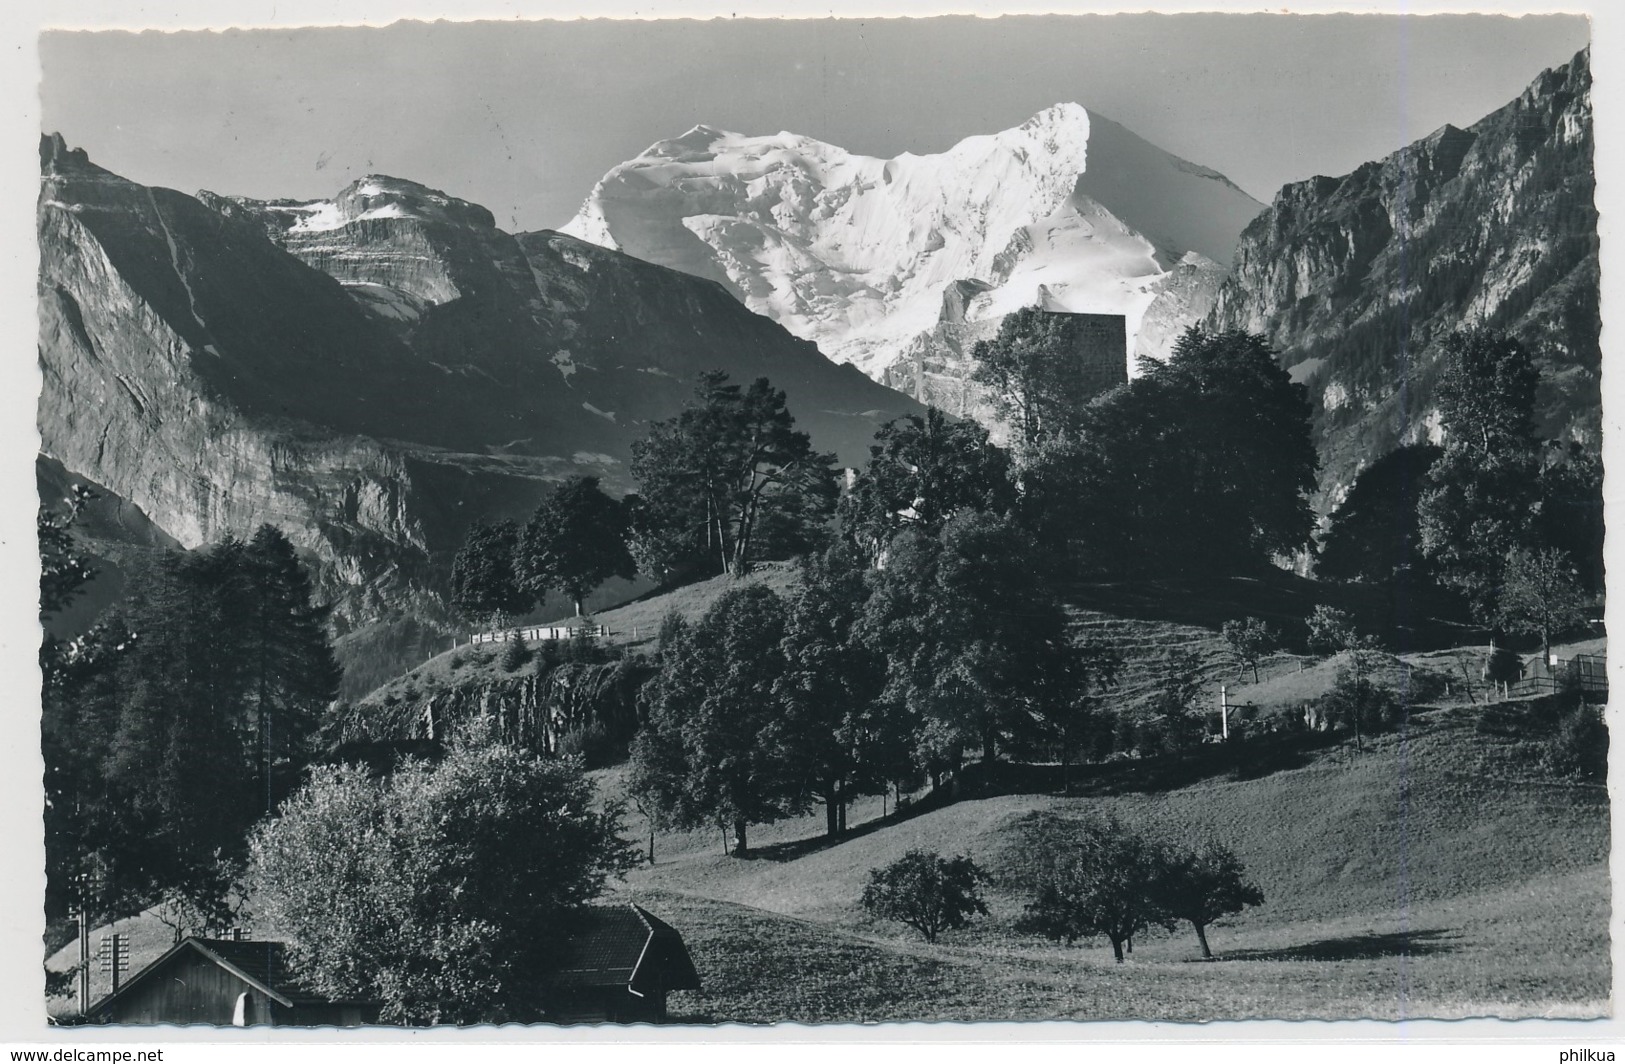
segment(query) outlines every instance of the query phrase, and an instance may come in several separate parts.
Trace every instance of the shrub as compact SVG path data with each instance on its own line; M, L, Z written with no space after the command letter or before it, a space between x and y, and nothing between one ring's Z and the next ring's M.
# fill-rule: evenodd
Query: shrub
M1547 743L1546 759L1552 770L1560 774L1600 782L1606 780L1609 739L1608 729L1598 708L1582 703L1567 712L1559 719L1556 730Z
M987 914L987 908L980 890L988 877L968 856L945 858L933 851L911 850L900 859L882 868L872 870L862 897L863 908L873 915L902 923L919 931L926 941L934 943L941 932L966 927L973 916Z
M587 769L602 768L619 760L626 754L625 747L616 743L609 731L601 721L594 720L585 724L572 727L560 735L557 744L557 753L562 756L580 756Z

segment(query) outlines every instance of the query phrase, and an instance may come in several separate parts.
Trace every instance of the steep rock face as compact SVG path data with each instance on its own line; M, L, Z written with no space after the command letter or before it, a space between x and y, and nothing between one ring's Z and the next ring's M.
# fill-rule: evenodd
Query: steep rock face
M565 232L724 284L738 299L839 360L896 385L920 382L915 397L931 400L963 388L968 335L1023 306L1127 316L1131 350L1142 319L1159 296L1154 287L1186 256L1228 263L1240 230L1262 207L1217 173L1178 159L1073 103L1046 109L1016 129L966 139L940 155L871 159L791 132L755 138L700 126L613 169L599 182ZM1179 302L1170 299L1162 316L1181 314Z
M353 298L424 360L455 375L531 380L524 402L576 423L570 434L580 445L568 453L621 490L632 487L624 467L629 443L649 420L670 416L688 397L699 372L720 368L739 380L765 376L787 391L799 424L848 464L861 464L877 423L917 408L910 400L827 361L812 344L792 338L779 326L742 308L718 285L554 232L510 234L497 229L486 210L401 179L374 176L361 179L329 202L262 202L204 194L205 200L231 216L251 219L289 253L340 281ZM534 451L539 438L516 432L500 443L504 453ZM583 416L600 423L580 431Z
M697 372L718 366L741 378L765 375L789 392L789 406L820 447L859 463L878 423L919 408L748 311L715 285L552 233L514 237L494 228L488 211L406 182L372 178L327 204L270 205L142 187L96 166L54 136L42 141L42 184L38 210L42 451L70 477L88 477L185 547L250 532L266 520L281 527L312 563L341 633L387 619L446 625L440 593L451 558L472 520L527 516L550 482L575 471L596 473L614 490L632 487L626 468L632 441L687 401Z
M1433 399L1438 341L1459 326L1483 326L1510 331L1535 350L1542 371L1537 413L1541 433L1597 447L1600 442L1598 239L1594 189L1589 57L1584 51L1567 65L1541 74L1519 98L1465 130L1447 126L1402 151L1339 178L1321 177L1282 188L1270 209L1247 228L1209 320L1212 326L1264 333L1317 401L1316 422L1323 462L1322 506L1334 506L1362 467L1401 443L1438 435Z

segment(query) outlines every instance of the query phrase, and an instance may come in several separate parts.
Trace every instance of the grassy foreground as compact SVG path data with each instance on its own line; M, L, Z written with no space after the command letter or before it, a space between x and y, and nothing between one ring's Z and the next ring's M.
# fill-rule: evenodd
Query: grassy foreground
M1608 809L1606 789L1546 776L1519 741L1478 732L1474 710L1419 714L1403 735L1382 736L1361 753L1346 745L1320 751L1306 765L1253 779L1211 778L1155 794L1129 788L1085 798L1017 794L961 801L908 818L879 820L878 802L857 809L855 836L832 846L819 838L819 814L760 830L751 859L723 857L716 833L659 836L656 865L632 873L626 890L684 932L706 984L703 992L675 997L672 1010L694 1022L1085 1019L1406 1018L1597 1016L1610 1014ZM1205 963L1189 927L1143 936L1127 964L1116 966L1103 942L1064 948L1013 930L1024 898L1000 884L1021 819L1036 811L1070 816L1108 808L1130 825L1185 839L1213 837L1233 846L1263 890L1267 903L1209 929L1217 960ZM917 846L970 855L995 873L989 918L930 947L901 926L872 921L858 905L867 872Z

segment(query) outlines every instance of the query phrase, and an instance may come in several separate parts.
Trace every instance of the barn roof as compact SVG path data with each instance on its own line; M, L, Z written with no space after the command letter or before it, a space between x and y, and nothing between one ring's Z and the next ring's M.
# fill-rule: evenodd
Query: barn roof
M274 941L211 940L192 936L183 940L124 982L117 992L104 998L93 1007L96 1012L104 1009L168 966L178 955L194 951L287 1008L297 1004L338 1003L303 986L290 972L285 943Z
M565 946L552 981L555 986L570 988L628 986L637 991L656 981L666 989L700 989L699 977L679 932L633 902L623 906L591 906L582 911Z

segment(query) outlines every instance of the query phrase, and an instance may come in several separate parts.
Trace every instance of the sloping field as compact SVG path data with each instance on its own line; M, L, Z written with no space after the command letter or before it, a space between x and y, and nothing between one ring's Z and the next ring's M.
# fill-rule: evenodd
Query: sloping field
M984 938L936 944L841 927L692 895L645 889L636 892L637 900L682 930L702 977L703 990L671 995L672 1019L687 1022L818 1022L1063 1020L1376 1019L1609 1015L1607 914L1610 900L1605 869L1584 872L1540 878L1515 888L1414 908L1405 923L1357 917L1295 924L1252 935L1244 949L1227 930L1215 933L1216 963L1202 963L1190 933L1140 942L1127 964L1113 965L1109 950Z
M696 1018L835 1020L1155 1017L1186 1020L1246 1017L1598 1015L1608 1010L1608 800L1604 788L1558 781L1529 766L1515 743L1477 733L1471 710L1446 710L1414 718L1406 735L1380 737L1361 754L1340 745L1303 767L1247 781L1211 780L1162 794L1122 793L1088 799L1025 794L965 800L905 819L870 822L879 809L855 809L856 836L831 846L818 839L818 816L760 829L751 859L723 858L716 833L660 837L657 865L632 873L626 888L689 935L708 988L685 1005ZM1190 929L1150 933L1120 969L1102 944L1062 948L1013 930L1024 899L998 881L1014 866L1019 823L1036 812L1073 816L1107 809L1133 827L1183 840L1213 838L1232 846L1262 889L1267 903L1209 931L1222 964L1204 965ZM858 904L868 872L916 847L969 854L995 874L989 918L930 947L899 926L871 921Z

